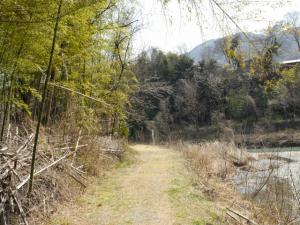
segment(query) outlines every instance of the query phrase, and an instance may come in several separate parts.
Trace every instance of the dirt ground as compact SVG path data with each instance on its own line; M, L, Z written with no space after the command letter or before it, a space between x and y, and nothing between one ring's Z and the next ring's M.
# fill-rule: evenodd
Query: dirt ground
M184 159L180 152L162 147L142 145L136 145L131 147L137 152L137 156L136 162L129 164L125 162L118 164L111 174L107 175L105 179L101 178L95 180L88 188L85 194L79 198L65 205L59 207L48 224L57 225L162 225L191 225L222 224L219 211L214 204L205 198L198 189L192 173L186 168Z

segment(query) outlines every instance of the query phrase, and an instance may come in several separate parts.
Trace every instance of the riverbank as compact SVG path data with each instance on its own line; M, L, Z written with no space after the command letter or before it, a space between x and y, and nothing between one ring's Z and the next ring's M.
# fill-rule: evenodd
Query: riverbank
M182 140L187 142L196 143L218 140L228 142L234 141L237 146L245 147L250 149L254 148L273 147L296 147L300 146L300 121L296 120L295 121L265 122L259 122L250 125L246 125L232 121L226 121L226 122L209 126L197 127L191 126L179 127L175 127L167 139L163 141L169 140L171 142L174 140Z
M299 147L300 145L300 132L299 130L289 129L279 131L275 132L258 132L260 131L250 134L238 134L234 135L234 139L235 143L239 146L245 146L248 148L254 148L275 147Z
M295 153L287 157L287 153L278 154L272 153L249 153L244 149L239 149L232 144L221 142L210 142L197 145L178 143L176 148L183 152L191 167L198 175L203 190L213 196L216 202L222 202L223 207L227 208L233 206L245 217L258 224L264 224L268 225L275 224L288 224L292 221L300 218L297 210L299 206L297 201L298 197L297 191L299 188L298 180L293 177L297 174L289 171L297 172L294 170L299 167L299 163L294 157L300 153ZM241 221L237 222L238 218L244 220L235 215L235 219L231 217L231 224L243 224Z

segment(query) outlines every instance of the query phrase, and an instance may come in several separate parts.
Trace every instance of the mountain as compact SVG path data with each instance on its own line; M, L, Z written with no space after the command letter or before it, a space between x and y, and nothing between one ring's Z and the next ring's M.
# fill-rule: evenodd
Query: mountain
M229 38L227 37L209 40L197 46L186 55L191 58L196 62L206 59L213 59L222 65L227 64L222 48L223 43L225 38ZM288 34L278 34L276 36L278 41L281 45L277 56L274 57L275 61L279 62L289 60L300 59L300 53L297 44L294 39L292 35ZM255 45L256 49L252 46L247 38L242 33L238 33L233 36L239 36L240 40L240 47L239 47L241 51L246 53L248 60L250 57L250 53L257 52L263 48L264 41L267 36L263 34L251 33L247 33L247 35L251 41Z

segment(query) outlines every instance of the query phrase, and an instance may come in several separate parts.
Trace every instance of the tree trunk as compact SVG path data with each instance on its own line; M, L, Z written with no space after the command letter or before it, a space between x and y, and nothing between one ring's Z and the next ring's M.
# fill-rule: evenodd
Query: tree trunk
M35 120L36 116L38 113L39 103L38 99L35 99L33 109L32 120ZM40 74L39 77L36 90L40 93L41 89L41 85L43 74Z
M44 108L47 91L47 87L49 79L51 75L51 70L53 58L54 54L58 28L63 0L60 0L56 17L56 19L53 36L52 45L50 55L49 62L47 70L45 83L43 89L41 106L38 115L38 122L37 124L35 136L33 150L32 154L31 167L29 182L28 196L31 193L32 189L35 164L35 160L36 156L37 148L39 136L39 132Z
M0 141L3 141L4 132L6 125L8 119L9 121L10 115L11 102L13 91L13 87L15 80L15 73L17 69L17 67L18 61L23 50L27 34L28 29L29 27L29 23L25 32L24 37L20 46L18 50L11 74L11 81L7 99L6 98L5 111L3 117L1 130L0 137ZM30 22L32 18L32 14L30 17Z
M48 97L48 102L47 111L45 119L44 124L47 125L51 115L51 111L53 100L54 93L55 87L53 87L53 88L49 90L47 95ZM50 79L50 82L54 81L55 77L55 71L52 67Z

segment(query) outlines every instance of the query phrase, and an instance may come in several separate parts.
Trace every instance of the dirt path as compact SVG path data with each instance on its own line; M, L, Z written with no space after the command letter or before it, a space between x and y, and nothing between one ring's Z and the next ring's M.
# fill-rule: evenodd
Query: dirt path
M71 204L58 210L61 211L55 216L51 224L70 225L123 225L127 224L134 225L173 225L177 224L190 225L196 225L205 224L215 219L217 216L210 202L206 200L196 189L190 174L184 165L184 160L180 153L169 149L153 146L137 145L132 148L138 152L137 162L129 166L124 166L120 165L106 180L101 179L90 186L85 195Z

